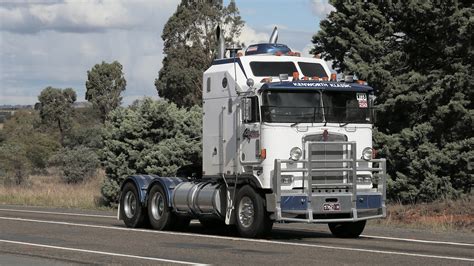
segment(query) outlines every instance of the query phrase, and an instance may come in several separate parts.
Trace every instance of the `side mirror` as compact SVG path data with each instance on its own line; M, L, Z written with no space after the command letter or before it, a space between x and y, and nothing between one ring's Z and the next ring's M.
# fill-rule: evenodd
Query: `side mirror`
M242 101L242 118L243 122L250 122L252 119L252 103L251 98L243 98Z

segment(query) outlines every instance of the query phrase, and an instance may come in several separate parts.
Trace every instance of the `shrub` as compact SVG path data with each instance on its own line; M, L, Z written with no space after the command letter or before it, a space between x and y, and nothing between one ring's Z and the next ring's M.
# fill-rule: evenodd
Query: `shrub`
M10 141L4 141L0 146L0 176L6 177L6 180L13 180L15 184L20 185L24 183L27 179L32 169L31 163L27 156L27 150L25 145L21 143Z
M99 166L99 159L97 155L92 149L83 146L79 146L73 149L67 148L62 149L54 155L50 161L51 165L58 167L62 174L64 181L68 183L78 183L94 175L96 171Z
M120 108L110 113L108 120L105 125L104 136L104 148L101 153L107 176L102 188L102 194L109 203L118 202L119 187L125 178L133 174L156 174L162 176L173 176L181 166L193 164L200 170L201 154L202 115L200 107L192 107L191 109L179 108L173 103L165 101L154 101L149 98L137 103L128 108Z

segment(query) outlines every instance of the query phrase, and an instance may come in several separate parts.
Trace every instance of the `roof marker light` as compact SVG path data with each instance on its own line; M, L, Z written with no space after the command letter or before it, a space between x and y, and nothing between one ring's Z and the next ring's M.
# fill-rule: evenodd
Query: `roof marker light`
M264 78L259 82L262 83L268 83L272 82L272 78L270 77L266 77L268 78Z
M324 76L326 77L322 77L323 82L324 81L328 81L328 77Z
M304 75L302 79L305 80L309 80L309 77L305 76Z
M315 80L319 80L319 77L317 76L313 76L312 79Z
M331 79L329 80L333 81L337 81L337 74L336 73L332 73L331 75Z

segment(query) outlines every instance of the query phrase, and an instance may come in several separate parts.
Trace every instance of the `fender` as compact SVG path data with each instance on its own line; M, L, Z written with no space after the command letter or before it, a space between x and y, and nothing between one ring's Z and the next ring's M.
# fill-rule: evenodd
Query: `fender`
M152 186L158 183L163 187L168 199L169 206L171 207L171 201L172 191L178 184L187 181L183 179L178 177L162 177L155 175L134 175L130 176L122 183L121 190L122 191L124 185L129 182L133 182L138 189L139 199L142 205L142 206L146 206L148 193Z

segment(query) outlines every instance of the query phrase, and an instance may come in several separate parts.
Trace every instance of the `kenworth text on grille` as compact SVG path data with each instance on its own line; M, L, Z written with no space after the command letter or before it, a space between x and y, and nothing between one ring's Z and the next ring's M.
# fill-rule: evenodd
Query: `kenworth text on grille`
M223 38L219 38L218 57L203 75L203 162L202 177L162 177L154 175L131 175L122 185L118 217L129 227L138 227L149 221L152 227L158 230L176 229L188 226L191 219L198 219L205 227L235 225L240 235L246 237L261 237L270 232L274 222L327 223L334 236L341 237L358 237L362 232L368 219L385 217L386 180L384 159L373 159L372 139L374 90L360 81L347 80L338 82L323 60L315 58L304 58L283 44L277 44L277 31L275 27L269 42L251 45L243 52L233 49L224 49ZM222 31L218 28L217 35L222 37Z

